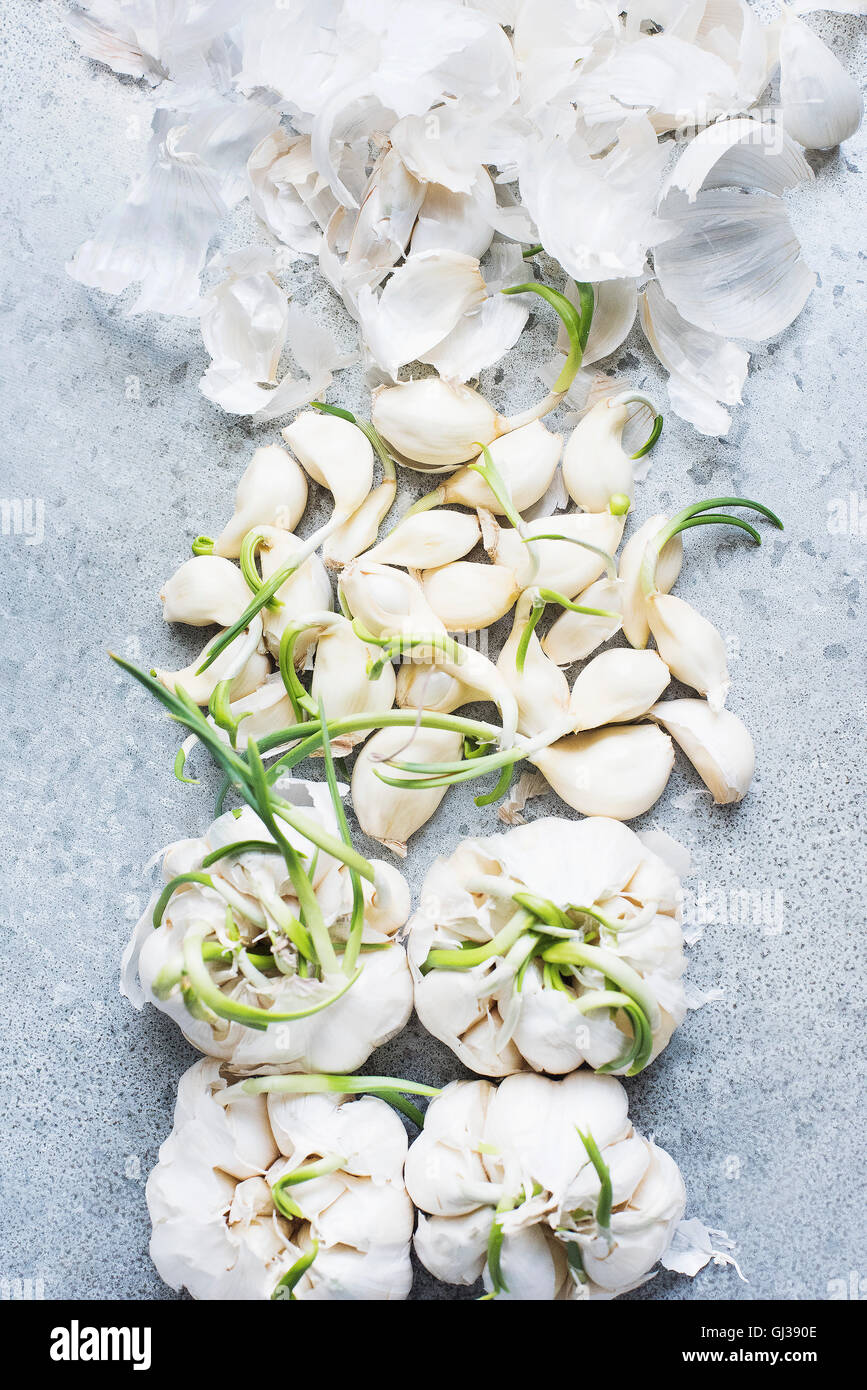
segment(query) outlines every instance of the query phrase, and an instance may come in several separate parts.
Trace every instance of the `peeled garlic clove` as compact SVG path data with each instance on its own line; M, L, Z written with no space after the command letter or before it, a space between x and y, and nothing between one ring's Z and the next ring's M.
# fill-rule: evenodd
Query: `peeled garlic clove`
M314 481L325 487L333 494L336 513L348 518L361 506L372 487L374 458L372 446L364 434L356 425L338 416L311 411L301 413L288 427L282 430L283 436L304 468Z
M460 633L474 631L490 626L509 611L520 593L520 587L512 570L506 566L459 561L426 572L422 580L423 593L426 601L448 631Z
M331 609L333 601L331 583L326 568L317 553L308 557L280 588L274 597L283 605L276 609L263 608L261 612L267 646L274 656L278 656L281 637L288 624L304 614ZM292 534L267 529L266 542L260 552L260 565L262 576L266 581L292 561L293 554L301 550L304 543ZM316 635L314 628L298 635L294 649L295 665L302 666Z
M723 707L730 685L727 669L726 643L716 627L684 601L670 594L656 593L645 599L648 622L660 655L675 678L706 696L712 709L718 710Z
M193 626L206 626L214 624L228 628L238 619L248 606L252 597L251 592L240 570L229 560L213 554L202 554L185 561L164 585L160 595L163 605L163 617L166 622L178 622Z
M436 811L448 788L406 789L389 786L376 776L376 769L398 777L406 775L388 766L383 760L395 756L401 760L421 763L454 761L460 758L462 743L461 734L421 727L415 730L405 727L390 727L382 729L367 742L358 754L353 770L351 784L352 801L362 832L405 858L407 841Z
M779 42L781 118L785 133L807 149L830 149L852 136L859 127L864 109L860 87L813 30L784 5L782 9L783 23Z
M648 543L660 532L670 519L663 513L649 519L627 542L620 557L618 570L622 585L623 631L631 645L636 648L646 647L650 634L643 591L640 584L640 569ZM683 554L681 537L680 533L666 544L660 554L656 570L656 584L659 591L665 594L670 591L680 572Z
M463 557L477 544L481 536L481 529L477 517L460 512L442 509L436 509L408 516L382 541L366 553L365 560L421 570L448 564Z
M542 651L553 661L563 666L585 659L600 645L611 638L622 626L622 617L606 618L564 610L541 640ZM622 600L622 584L620 580L603 577L587 587L574 599L578 605L619 613Z
M399 569L369 561L362 557L347 566L342 573L340 587L352 614L370 634L379 639L407 634L421 635L444 632L443 624L427 601L419 583Z
M462 682L439 665L410 662L400 666L397 673L396 702L399 707L421 709L444 713L449 713L477 698L476 693Z
M516 511L522 512L539 500L550 486L560 457L563 436L552 432L540 421L536 420L496 439L490 446L490 455L508 490ZM441 485L442 502L486 509L497 515L503 515L501 505L482 476L469 467L460 469ZM473 462L484 463L484 457L480 454Z
M335 621L319 635L313 667L312 692L314 700L322 699L327 718L333 720L368 711L383 712L393 708L396 680L393 666L387 661L376 681L368 678L367 665L375 650L358 638L348 620L335 616ZM344 753L367 736L368 730L336 736L334 743Z
M488 550L493 561L513 569L522 587L532 583L538 587L551 588L570 599L600 576L607 564L604 558L574 541L582 541L613 555L619 545L625 522L625 516L614 516L609 513L581 513L536 518L526 525L524 534L530 540L533 536L555 534L570 538L565 540L540 540L533 546L538 562L538 568L534 568L532 555L527 544L513 527L499 528Z
M569 711L576 732L608 724L636 719L649 710L670 681L669 669L655 652L619 648L601 654L592 659L576 678L569 703Z
M605 816L618 820L629 820L644 813L656 802L666 786L674 761L672 740L653 724L640 724L609 727L568 736L535 754L531 760L540 770L556 793L569 805L583 814Z
M296 722L293 708L279 672L271 674L253 693L230 700L229 710L232 718L244 720L240 725L239 746L243 746L249 736L258 739L285 729ZM223 731L218 731L228 741L228 734Z
M479 393L466 386L449 384L438 377L430 377L378 389L373 396L372 422L378 433L412 465L420 465L420 471L447 471L475 456L478 444L488 445L498 436L498 415Z
M173 692L180 686L198 705L207 705L216 686L223 680L231 679L230 698L236 700L250 694L261 686L270 672L270 664L267 657L258 650L262 635L262 622L256 617L247 630L239 634L201 675L197 675L198 669L222 633L216 634L188 666L174 673L156 668L155 675L167 689Z
M278 444L256 449L236 489L234 515L214 544L214 555L237 559L245 534L255 526L270 525L291 531L302 517L306 506L308 493L307 481L303 471L289 453Z
M518 729L523 734L531 736L553 726L562 726L564 716L569 706L569 689L567 680L558 666L546 657L534 632L530 635L522 671L517 670L516 658L522 635L529 616L529 601L522 598L518 605L512 630L497 662L497 669L517 701L519 716Z
M705 700L679 699L655 704L649 712L672 736L684 752L712 793L716 804L730 804L742 800L749 788L755 767L755 748L749 731L738 717L726 709L714 711Z
M322 558L329 569L340 569L375 544L381 523L393 504L396 492L396 479L387 478L365 498L360 507L327 538L322 547Z
M621 434L628 418L628 406L613 400L600 400L577 424L564 450L562 468L564 482L571 498L588 513L607 513L611 498L618 495L632 499L634 495L634 478L632 461L621 446Z

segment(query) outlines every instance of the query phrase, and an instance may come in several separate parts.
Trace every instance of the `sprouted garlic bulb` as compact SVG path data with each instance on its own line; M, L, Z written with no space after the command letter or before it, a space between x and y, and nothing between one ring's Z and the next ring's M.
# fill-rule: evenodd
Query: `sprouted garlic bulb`
M649 398L640 393L627 392L614 397L597 402L578 423L564 449L562 468L564 483L571 498L585 511L593 513L610 512L621 516L628 511L634 495L634 479L633 460L647 452L658 437L662 423L662 418ZM622 447L621 437L629 416L629 405L637 402L647 406L654 412L654 427L646 443L634 454L628 455Z
M374 639L386 640L404 635L410 637L421 634L443 634L445 630L443 623L427 601L420 585L414 578L395 567L367 561L366 557L359 557L344 568L340 583L341 593L353 616Z
M293 422L282 431L283 436L304 468L314 481L328 489L334 497L334 519L344 522L353 515L366 499L372 488L374 452L371 443L354 423L335 415L312 410L300 413Z
M554 590L571 599L608 569L613 573L612 558L621 540L625 517L604 513L577 512L553 517L541 517L523 525L523 535L515 527L498 527L487 550L493 562L513 570L520 585L532 584Z
M407 1298L413 1280L409 1254L414 1211L402 1178L408 1139L399 1115L376 1089L376 1082L392 1082L383 1093L403 1108L412 1109L397 1092L434 1094L433 1089L397 1079L322 1075L300 1076L275 1075L231 1083L216 1060L199 1061L180 1079L173 1131L161 1147L158 1162L147 1182L147 1200L153 1227L150 1251L160 1276L174 1289L187 1288L194 1298L205 1300L398 1300Z
M377 714L391 709L394 703L396 680L394 669L390 662L384 662L378 676L371 678L369 667L376 650L358 637L351 623L340 615L333 615L332 620L319 633L314 660L311 690L314 702L321 700L329 718L334 720L368 711ZM367 736L368 731L356 730L334 740L335 754L344 755Z
M233 516L214 544L214 555L238 559L244 537L254 527L264 525L274 526L293 531L303 515L308 497L307 481L303 471L289 453L278 444L256 449L237 486Z
M662 513L648 519L626 542L619 558L618 572L621 583L621 605L623 616L623 631L631 646L638 649L646 647L650 636L644 596L640 581L641 567L646 549L671 519ZM676 533L666 543L659 553L656 564L655 582L660 593L669 593L679 575L682 563L683 549L680 533Z
M545 655L535 634L531 629L519 670L518 655L529 619L533 600L532 591L525 591L516 605L513 627L497 661L497 669L511 690L518 704L520 733L531 736L549 728L563 725L568 713L570 696L568 683L560 668Z
M276 592L274 600L278 607L264 606L261 611L266 642L274 657L278 654L281 639L287 627L302 614L330 609L333 600L331 582L327 571L318 554L309 554ZM263 539L258 552L263 582L269 581L290 563L295 555L302 552L305 543L291 533L262 527L257 534ZM294 648L296 664L302 665L315 640L313 631L300 635Z
M415 1007L423 1024L475 1072L493 1077L529 1069L563 1074L583 1065L633 1074L657 1056L685 1015L683 938L676 915L680 884L676 871L619 822L594 816L579 822L549 817L500 835L463 841L449 858L435 860L422 885L419 907L409 926L408 953L415 983ZM651 899L640 886L643 877L657 895Z

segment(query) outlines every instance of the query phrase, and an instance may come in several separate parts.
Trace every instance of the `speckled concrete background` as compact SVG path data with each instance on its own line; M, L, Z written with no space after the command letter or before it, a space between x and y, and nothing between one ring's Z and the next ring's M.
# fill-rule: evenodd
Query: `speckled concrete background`
M109 645L148 665L197 648L162 625L156 592L198 534L219 527L251 447L276 435L226 419L196 389L205 360L194 324L124 316L125 304L85 290L65 277L63 264L141 163L149 119L139 88L81 59L48 3L12 0L3 45L4 330L0 344L6 420L1 495L44 503L44 542L3 535L3 765L4 1091L1 1279L34 1278L48 1298L171 1298L149 1262L144 1180L169 1126L177 1078L194 1057L171 1023L151 1009L138 1016L118 994L119 951L149 892L142 865L161 844L208 822L211 786L181 787L170 775L176 736L146 696L108 666ZM865 1059L856 1005L863 969L864 896L856 818L864 777L864 628L858 601L867 555L867 508L863 488L864 299L862 134L841 152L813 159L818 181L791 198L792 215L820 284L792 330L756 351L744 401L726 441L705 440L671 415L635 508L640 518L711 491L758 496L784 516L787 530L755 552L721 534L696 532L679 589L730 636L734 709L747 719L760 750L757 780L745 805L715 808L680 761L665 796L644 820L684 840L696 856L689 907L693 920L716 912L691 956L690 979L725 990L723 1000L692 1014L650 1073L629 1082L634 1120L674 1153L685 1173L692 1213L736 1236L747 1285L730 1270L706 1269L694 1282L663 1274L634 1298L827 1298L853 1270L867 1277L858 1100ZM518 408L537 394L531 365L547 355L554 330L545 310L534 318L503 380L482 382L497 405ZM380 1053L371 1068L440 1083L457 1074L451 1054L415 1027ZM435 854L472 830L496 828L492 812L477 812L465 788L413 842L413 884ZM866 53L860 21L819 14L811 20L853 70ZM664 386L636 337L614 364L637 385L664 395ZM345 373L333 399L359 407L360 382ZM297 267L297 299L318 295L314 269ZM419 1278L417 1297L452 1298L455 1292ZM551 801L533 802L533 815L561 809Z

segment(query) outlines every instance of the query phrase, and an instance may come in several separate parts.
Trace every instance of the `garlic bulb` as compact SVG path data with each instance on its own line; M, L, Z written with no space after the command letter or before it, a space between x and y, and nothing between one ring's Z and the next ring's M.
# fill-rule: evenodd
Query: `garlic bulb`
M787 6L782 5L782 26L779 41L781 118L786 134L808 149L831 149L854 135L862 122L863 102L860 87L815 32Z
M445 565L462 558L477 544L481 536L481 529L477 517L443 508L407 516L391 533L365 554L365 561L411 568L421 570Z
M268 659L260 649L263 631L261 619L256 617L249 627L234 639L202 674L198 674L199 668L211 649L221 637L219 633L208 642L199 654L188 666L177 671L155 670L156 676L168 690L174 691L180 686L198 705L207 705L217 684L229 678L233 683L229 691L231 699L236 700L252 693L262 685L271 669Z
M245 535L257 525L270 525L292 531L304 513L308 494L307 482L303 471L289 453L279 445L270 445L256 450L238 484L235 496L234 515L215 542L214 555L237 559Z
M530 615L531 598L523 594L516 607L513 628L497 660L497 669L517 700L519 715L518 729L522 734L531 736L551 727L563 727L569 706L569 687L565 677L557 665L545 655L535 633L531 632L526 648L522 670L518 671L516 661L523 633Z
M669 669L655 652L619 648L598 655L587 664L575 680L569 702L569 712L575 732L639 718L655 703L670 681Z
M604 617L564 610L541 640L542 650L551 660L563 667L585 659L600 645L615 635L622 625L621 617ZM575 601L579 606L598 609L617 614L623 599L622 581L605 576L593 582L577 596Z
M531 759L563 801L584 815L613 817L618 820L630 820L650 809L664 791L673 766L674 756L671 740L652 724L613 726L565 737L534 754Z
M267 646L274 656L278 655L281 638L287 626L304 614L330 609L333 602L331 583L328 573L318 554L314 553L309 556L278 590L274 597L282 606L273 609L266 606L261 611ZM262 527L265 540L260 552L260 564L263 580L267 581L285 567L301 549L304 543L294 534ZM316 636L312 630L301 634L296 641L294 651L296 665L303 665Z
M375 886L364 879L365 914L357 963L350 975L342 969L352 908L352 887L348 869L286 822L280 827L312 877L312 887L335 953L336 971L304 972L297 924L303 914L283 855L266 847L275 843L264 823L249 806L236 815L231 811L217 818L200 839L183 842L182 855L171 847L164 855L163 874L168 886L159 900L153 899L135 929L124 956L122 989L138 1008L148 1001L175 1020L192 1045L240 1070L275 1065L293 1071L352 1072L405 1025L411 1010L412 987L404 950L394 939L410 906L406 890L389 894L404 909L391 918L375 900L375 888L389 889L389 880L378 871ZM275 784L276 793L306 818L336 837L338 830L326 785L282 777ZM162 904L178 873L205 876L175 885L164 908ZM219 856L203 868L204 858Z
M617 820L594 817L578 822L551 817L493 836L463 841L447 859L436 859L423 882L418 909L408 928L408 955L415 985L415 1008L426 1029L450 1047L465 1066L482 1075L499 1076L529 1069L561 1074L586 1065L632 1074L655 1059L685 1015L683 938L677 917L681 883L671 867ZM553 948L545 930L556 922L563 938Z
M373 393L372 423L380 435L409 463L429 472L448 471L475 456L477 444L489 444L502 432L503 420L479 394L469 387L449 384L436 376L381 388Z
M645 648L649 639L650 633L645 604L645 596L640 583L640 570L648 544L671 519L660 513L648 519L627 541L620 556L618 572L622 587L621 598L623 617L623 631L631 645L636 648ZM655 577L656 586L662 594L669 593L680 572L683 554L681 534L678 534L665 544L657 562Z
M619 514L625 513L634 495L634 480L633 463L621 446L621 436L628 417L628 405L618 397L597 402L578 423L564 449L562 466L563 480L570 496L585 512L596 513L617 510ZM612 498L619 500L612 505Z
M658 592L645 597L645 609L649 625L660 654L675 678L706 696L712 709L719 710L724 706L730 683L727 668L726 642L716 628L689 604L673 595Z
M163 606L163 617L166 622L178 622L193 626L217 625L227 628L246 610L251 598L250 590L240 570L227 559L211 554L202 554L193 557L182 564L164 585L160 595Z
M490 446L490 455L497 470L505 484L516 510L522 513L543 496L552 482L562 447L562 436L552 432L540 421L536 420L494 441ZM460 469L441 484L434 495L441 504L458 504L474 508L484 508L496 515L503 515L501 503L491 491L485 479L470 466ZM482 464L483 454L473 461Z
M459 633L472 632L489 626L507 613L516 601L521 589L511 568L503 565L459 561L424 572L421 583L425 600L447 631Z
M706 700L678 699L655 704L648 712L675 739L712 793L716 804L729 804L742 800L749 788L755 768L755 748L749 731L738 717L726 709L714 710Z
M536 541L531 550L519 532L512 527L498 528L488 552L494 562L513 569L522 588L530 583L557 591L570 599L600 576L606 566L605 557L595 552L600 549L613 557L621 540L625 518L607 513L581 513L535 518L524 526L524 536L529 540L536 536L559 535L567 539ZM586 550L584 543L595 548ZM534 554L538 567L534 568Z
M292 424L282 430L282 435L304 468L314 481L327 488L334 497L334 519L347 519L360 507L371 491L373 475L373 449L365 435L355 424L340 417L311 410L298 415Z
M409 1250L414 1212L402 1179L408 1139L399 1117L385 1101L373 1096L347 1096L333 1090L318 1094L280 1094L280 1075L262 1083L275 1089L249 1095L229 1090L219 1062L208 1059L196 1063L180 1080L172 1132L163 1144L145 1190L153 1228L150 1253L162 1278L174 1289L187 1288L195 1299L237 1301L290 1297L300 1300L353 1300L406 1299L413 1281Z
M380 675L374 681L368 676L367 665L377 650L358 638L349 620L335 614L333 620L321 631L317 642L313 668L312 695L317 702L321 699L328 720L335 720L362 712L385 712L393 707L396 683L394 668L389 661L384 664ZM335 755L343 756L367 736L368 730L341 735L333 740Z
M376 768L389 776L395 771L386 764L387 759L396 757L421 763L454 761L461 757L461 734L423 727L414 730L406 727L387 727L379 730L362 748L355 761L351 782L352 803L362 832L381 843L401 857L405 857L407 841L436 811L448 788L404 789L387 785L376 774Z
M424 1130L410 1147L405 1166L406 1188L421 1213L413 1245L420 1259L435 1277L466 1286L482 1277L486 1291L501 1300L566 1301L614 1297L645 1282L654 1266L665 1259L687 1204L683 1180L674 1159L631 1127L626 1090L612 1077L577 1074L560 1081L533 1075L509 1076L496 1087L486 1081L453 1082L429 1105ZM602 1196L603 1177L611 1188L610 1208Z

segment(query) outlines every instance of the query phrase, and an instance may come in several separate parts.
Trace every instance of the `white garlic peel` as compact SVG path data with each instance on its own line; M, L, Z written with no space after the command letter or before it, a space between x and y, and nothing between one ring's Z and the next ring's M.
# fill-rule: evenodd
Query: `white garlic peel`
M185 946L195 932L226 945L226 909L229 905L241 938L228 957L210 963L211 980L229 1001L280 1014L308 1010L340 992L348 977L304 978L293 943L276 929L280 971L249 971L240 948L257 957L267 948L268 928L300 912L281 854L247 849L221 858L204 871L215 885L181 884L171 897L159 927L153 928L154 898L137 925L124 956L122 989L137 1007L148 1001L173 1018L194 1047L241 1070L274 1065L293 1071L350 1072L361 1066L373 1050L403 1028L411 1011L412 987L404 950L394 939L409 912L409 894L401 875L384 865L373 865L390 904L385 912L377 903L375 886L364 880L365 913L358 979L334 1002L307 1015L258 1028L219 1016L209 1019L188 1010L180 987ZM309 865L315 864L313 887L339 960L352 910L352 887L348 869L283 822L280 828ZM230 811L214 821L203 836L164 852L163 874L167 884L179 873L202 872L202 858L225 845L248 841L274 843L265 825L251 808L245 806L237 817ZM338 832L326 785L283 777L276 784L278 794L334 835Z
M686 1196L682 1176L672 1157L632 1128L625 1089L612 1077L577 1074L560 1081L532 1075L510 1076L497 1087L486 1081L453 1082L428 1107L425 1129L410 1147L405 1166L406 1189L421 1212L414 1242L416 1253L433 1275L455 1285L472 1285L481 1275L486 1289L504 1301L571 1301L614 1297L645 1282L659 1261L664 1262L685 1210ZM613 1184L610 1226L602 1228L597 1220L600 1180L580 1136L592 1136ZM502 1236L499 1258L501 1282L496 1284L487 1257L495 1220Z
M147 1182L147 1200L153 1226L150 1253L160 1275L173 1289L187 1288L196 1300L271 1300L280 1281L306 1256L314 1256L291 1290L297 1300L399 1300L407 1298L413 1280L409 1253L414 1211L402 1179L408 1139L400 1119L386 1102L373 1096L349 1097L334 1092L302 1095L260 1094L241 1097L224 1106L218 1098L228 1085L218 1061L207 1059L195 1064L180 1080L173 1130L160 1149L159 1160ZM325 1171L285 1189L301 1214L291 1218L279 1213L271 1191L282 1175L319 1163Z
M751 735L741 720L728 709L714 710L706 700L680 699L657 703L647 713L663 726L676 741L712 793L716 804L730 804L742 800L750 787L755 767L755 749Z

